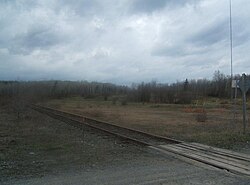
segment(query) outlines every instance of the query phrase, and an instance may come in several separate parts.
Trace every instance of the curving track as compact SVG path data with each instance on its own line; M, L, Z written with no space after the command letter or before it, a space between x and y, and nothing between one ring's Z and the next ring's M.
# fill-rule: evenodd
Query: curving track
M148 146L162 152L170 152L178 155L184 157L215 167L235 173L250 176L250 155L243 154L230 151L196 143L188 143L165 137L158 136L132 129L119 126L105 122L75 114L47 107L35 105L32 105L31 108L40 112L48 115L54 118L58 119L78 128L90 127L116 136L126 140L136 142L136 143Z

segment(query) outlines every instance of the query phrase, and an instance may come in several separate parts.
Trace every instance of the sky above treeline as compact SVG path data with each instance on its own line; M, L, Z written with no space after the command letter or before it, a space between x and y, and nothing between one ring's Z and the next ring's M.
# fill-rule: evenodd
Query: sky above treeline
M218 70L230 76L230 48L229 25L229 0L35 0L0 0L0 80L83 80L115 83L120 84L129 84L133 82L147 82L152 80L163 83L170 83L187 79L212 78L214 71ZM233 62L233 71L238 74L250 72L250 0L232 0L233 26L233 45L234 49Z

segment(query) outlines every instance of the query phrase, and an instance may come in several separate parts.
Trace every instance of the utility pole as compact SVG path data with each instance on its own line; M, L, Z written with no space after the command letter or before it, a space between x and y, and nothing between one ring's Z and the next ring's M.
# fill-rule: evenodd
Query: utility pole
M229 0L230 2L230 62L231 66L230 64L231 68L231 83L233 83L233 42L232 27L232 2L233 1ZM233 102L233 88L231 88L231 102Z
M230 58L231 74L231 101L233 116L233 125L235 125L236 121L236 106L237 90L237 84L236 80L233 80L233 36L232 19L232 0L229 0L229 4L230 6L229 8L230 12L229 10L230 18ZM235 90L234 92L233 85L234 83L235 85Z

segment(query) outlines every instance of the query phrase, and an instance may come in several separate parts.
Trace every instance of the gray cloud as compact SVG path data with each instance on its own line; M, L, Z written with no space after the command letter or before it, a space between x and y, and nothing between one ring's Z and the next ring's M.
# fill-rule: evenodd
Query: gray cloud
M19 53L28 54L33 51L37 49L41 49L45 50L50 48L51 47L60 43L63 42L63 38L59 36L61 34L57 34L56 31L50 29L50 28L39 27L35 27L25 33L26 34L19 35L14 38L13 39L11 43L12 43L9 49L10 49L11 52L17 54Z
M164 56L179 57L184 56L188 54L188 51L184 48L186 47L176 45L174 46L167 46L161 45L160 47L156 47L152 52L152 55L155 56Z
M228 1L206 0L161 0L157 1L151 0L121 0L117 1L109 0L86 0L60 1L40 0L34 1L28 0L20 1L0 1L0 79L7 79L50 79L89 80L108 81L118 83L123 83L146 81L156 79L161 82L172 82L179 79L192 78L210 77L216 69L226 73L230 73L229 64L230 59L229 46L229 16ZM234 1L233 8L234 58L234 72L239 73L249 69L250 28L248 23L250 18L250 3L243 0Z
M201 31L199 31L189 38L188 37L188 42L191 42L195 44L200 46L204 45L207 46L215 44L222 41L228 40L229 36L229 21L227 20L223 20L221 21L217 21L214 23L207 25L209 26L203 27Z
M133 2L131 5L131 11L135 13L151 13L155 11L160 10L166 7L166 6L171 8L175 8L179 6L183 6L184 5L193 3L199 0L155 0L133 0Z
M160 0L156 1L148 0L135 0L132 5L131 9L133 10L131 11L138 12L152 12L152 11L164 8L167 2L167 0Z
M64 0L59 2L61 3L58 5L59 9L61 8L65 8L66 7L72 10L77 14L83 16L91 16L96 14L102 12L104 8L101 3L95 0L75 0L67 1L69 0Z

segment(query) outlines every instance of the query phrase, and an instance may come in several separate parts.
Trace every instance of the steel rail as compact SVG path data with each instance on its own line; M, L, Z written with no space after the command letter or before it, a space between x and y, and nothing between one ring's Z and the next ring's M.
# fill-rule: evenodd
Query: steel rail
M170 152L178 155L184 157L212 166L217 168L226 170L237 174L246 175L250 176L250 156L241 154L234 152L228 151L207 146L198 145L177 140L170 138L159 136L141 131L129 128L123 127L113 124L91 118L75 114L68 112L55 109L38 105L31 105L31 108L40 112L48 114L50 116L65 122L65 120L70 121L72 125L78 128L82 128L85 126L105 132L116 136L122 139L132 141L138 144L148 146L162 152Z
M128 132L136 134L139 134L149 138L158 140L160 145L160 141L163 141L167 143L165 144L173 143L178 144L184 142L182 141L171 138L160 136L138 130L130 128L120 126L110 123L87 117L68 112L55 109L48 107L33 105L42 109L46 109L46 110L55 112L58 114L65 114L71 117L74 117L78 119L74 121L79 121L82 123L80 124L85 124L89 126L96 127L94 128L109 130L101 127L108 127L112 129L113 131L114 129L118 132Z
M157 146L157 145L140 140L128 136L123 134L111 131L107 129L102 128L89 124L86 122L81 122L78 120L72 118L66 117L57 113L52 113L47 110L43 109L40 106L39 108L37 107L32 106L32 110L33 109L40 112L44 113L52 117L60 120L65 122L65 119L73 122L78 124L76 125L69 124L75 127L81 129L83 125L94 129L104 131L102 132L108 133L112 135L116 136L122 139L129 140L137 143L138 144L148 146ZM171 142L172 143L173 143L172 139ZM157 137L155 136L154 136L152 137ZM59 119L62 118L64 119ZM149 135L148 133L147 135ZM169 141L168 142L169 144Z

